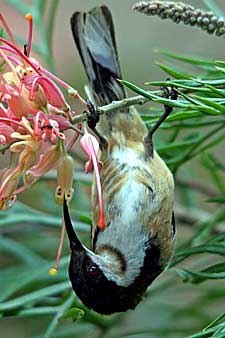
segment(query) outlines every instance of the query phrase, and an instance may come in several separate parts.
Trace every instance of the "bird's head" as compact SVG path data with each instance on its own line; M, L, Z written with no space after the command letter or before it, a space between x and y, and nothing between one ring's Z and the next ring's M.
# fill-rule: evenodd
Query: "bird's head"
M117 312L122 312L135 307L142 298L147 286L153 281L160 271L158 269L157 274L147 277L145 272L145 278L142 278L142 273L131 283L124 286L121 282L123 279L123 268L120 264L120 269L115 263L111 264L100 255L99 255L86 248L79 240L72 226L71 220L66 202L64 200L64 217L66 229L69 238L71 251L71 257L69 269L69 275L73 289L85 306L101 314L111 314ZM119 264L119 256L118 258L118 266Z

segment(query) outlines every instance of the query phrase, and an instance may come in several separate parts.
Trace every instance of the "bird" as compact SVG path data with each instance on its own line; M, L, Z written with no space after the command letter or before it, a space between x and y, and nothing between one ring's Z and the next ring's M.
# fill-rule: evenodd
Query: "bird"
M90 123L90 127L96 132L100 140L100 159L102 163L100 174L104 205L105 222L106 226L102 230L98 225L99 207L95 180L92 187L92 250L83 245L79 239L73 227L66 200L64 200L63 209L64 221L70 244L71 256L69 267L69 277L75 293L86 307L102 314L108 315L134 309L144 296L147 288L161 273L169 263L174 250L175 234L175 219L173 211L174 195L174 180L171 172L163 160L158 154L153 145L153 134L172 111L172 107L164 106L164 112L152 128L148 130L137 111L134 107L124 108L114 112L108 112L99 116L99 122ZM112 16L108 7L103 5L94 8L87 12L75 12L71 18L71 25L72 33L87 75L92 98L92 103L99 107L127 97L123 85L117 80L122 78L119 62ZM166 89L169 98L176 99L176 92Z

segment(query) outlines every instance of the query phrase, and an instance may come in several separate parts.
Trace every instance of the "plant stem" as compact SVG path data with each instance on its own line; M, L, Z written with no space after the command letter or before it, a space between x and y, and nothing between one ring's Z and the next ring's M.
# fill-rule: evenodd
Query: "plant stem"
M51 322L50 323L43 337L44 338L50 338L55 329L56 329L59 322L59 320L62 316L72 305L75 299L75 295L74 292L71 292L70 295L64 303L60 306L58 311Z

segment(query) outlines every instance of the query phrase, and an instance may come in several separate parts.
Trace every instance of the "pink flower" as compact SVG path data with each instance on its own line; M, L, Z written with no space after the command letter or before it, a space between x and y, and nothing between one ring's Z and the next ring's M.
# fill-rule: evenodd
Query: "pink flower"
M30 97L29 97L31 101L34 100L35 94L40 86L43 90L46 96L47 100L47 102L54 106L55 107L64 110L66 110L68 106L62 93L53 81L44 76L37 76L33 79L30 91Z
M4 145L8 143L12 142L13 138L12 139L11 135L14 131L14 129L10 126L4 123L0 122L0 144Z
M54 116L51 115L53 118L48 118L51 116L49 115L47 115L41 114L41 122L40 126L42 133L42 138L44 141L49 140L54 144L57 142L57 138L63 140L65 140L65 135L61 132L59 128L59 124L56 119L54 119ZM70 122L69 125L70 127Z
M0 210L6 210L12 206L16 199L16 196L15 191L19 181L19 173L17 168L14 169L10 168L9 169L5 169L1 171L0 178Z
M58 147L59 146L53 145L51 145L46 151L46 152L40 155L38 163L34 166L27 170L26 171L24 175L24 180L26 186L30 185L50 170L55 167L60 154Z
M81 137L80 142L82 148L89 158L89 160L86 167L86 173L90 172L94 166L94 170L95 176L97 189L98 193L99 205L100 214L99 216L98 225L101 229L105 228L105 223L104 212L102 194L101 184L100 177L99 168L101 168L101 165L98 160L98 155L99 145L97 140L94 136L87 132Z

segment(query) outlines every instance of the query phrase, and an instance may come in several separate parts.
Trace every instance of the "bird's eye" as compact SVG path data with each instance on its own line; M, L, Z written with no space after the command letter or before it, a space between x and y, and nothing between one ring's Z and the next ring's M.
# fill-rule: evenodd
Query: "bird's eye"
M92 265L88 268L87 272L90 277L94 277L94 276L98 275L99 271L98 267L96 265Z

